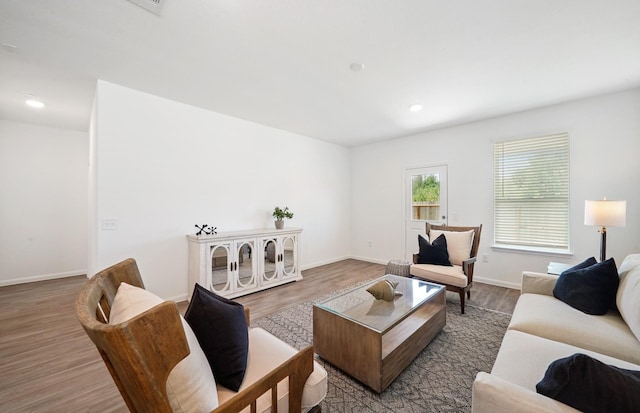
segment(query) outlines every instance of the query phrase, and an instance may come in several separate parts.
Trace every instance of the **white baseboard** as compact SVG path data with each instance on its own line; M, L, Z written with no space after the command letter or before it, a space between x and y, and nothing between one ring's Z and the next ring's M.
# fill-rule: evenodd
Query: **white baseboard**
M509 282L487 278L475 276L474 281L486 284L491 285L513 289L520 290L522 285L519 283ZM350 256L349 258L363 261L381 264L387 264L389 260L383 260L357 256Z
M333 259L315 263L303 266L301 266L301 270L305 270L313 268L324 265L330 264L348 259L353 259L368 262L386 265L389 260L383 260L357 256L349 255Z
M75 270L66 272L38 275L19 278L12 279L8 280L0 280L0 286L4 286L21 284L48 280L64 278L88 274L86 270Z
M509 282L482 277L476 277L478 276L474 277L474 281L476 281L485 284L513 289L520 290L521 288L521 284L519 283Z
M176 296L166 298L165 301L172 301L178 303L183 301L187 301L189 297L188 294L184 294Z
M348 258L362 261L380 264L386 265L389 261L391 259L384 260L371 258L358 256L350 256L346 258Z
M328 260L316 262L314 263L305 265L300 267L301 271L302 271L317 267L324 265L330 264L341 261L346 259L353 258L349 256L342 256L344 257L340 257Z

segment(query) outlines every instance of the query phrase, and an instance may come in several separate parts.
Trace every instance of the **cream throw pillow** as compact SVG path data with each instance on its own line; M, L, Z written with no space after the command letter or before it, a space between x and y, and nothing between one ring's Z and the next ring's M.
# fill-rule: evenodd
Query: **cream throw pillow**
M169 375L166 388L168 397L174 412L208 412L219 406L215 381L207 360L191 328L181 316L182 323L190 350L190 354L176 365ZM109 324L117 324L128 320L165 301L148 291L125 283L121 283L112 304Z
M631 254L625 258L619 269L620 280L616 297L616 304L621 315L637 339L640 340L640 254Z
M445 236L447 243L447 250L449 254L449 259L452 264L455 265L461 266L463 261L469 259L474 235L474 231L472 230L462 232L434 230L432 229L429 234L429 239L434 240L442 234Z

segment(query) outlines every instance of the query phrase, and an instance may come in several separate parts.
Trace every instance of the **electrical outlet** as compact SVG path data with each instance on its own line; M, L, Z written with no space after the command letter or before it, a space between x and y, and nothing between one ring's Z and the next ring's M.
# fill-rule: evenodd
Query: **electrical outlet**
M104 230L117 230L118 227L116 219L111 218L109 219L101 219L101 229Z
M488 262L488 254L485 253L481 255L482 259L482 262Z
M368 241L368 247L372 247L372 242L370 241Z

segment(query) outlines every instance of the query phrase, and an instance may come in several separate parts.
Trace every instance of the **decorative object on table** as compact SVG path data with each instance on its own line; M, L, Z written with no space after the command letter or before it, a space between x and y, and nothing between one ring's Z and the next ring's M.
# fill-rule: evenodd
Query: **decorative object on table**
M216 234L217 227L209 227L208 224L204 224L200 226L196 224L195 226L198 230L198 231L195 236L199 236L203 234L208 235L212 235Z
M606 227L625 227L626 223L626 201L613 201L605 199L601 200L585 200L585 212L584 225L600 226L601 239L600 252L600 261L606 261Z
M403 294L395 289L399 283L386 280L382 280L367 288L367 291L377 300L393 301L396 296L400 296Z
M276 219L275 221L275 225L277 229L282 229L284 225L284 218L289 219L293 218L294 214L293 213L289 211L288 206L283 209L277 206L274 209L272 216Z
M409 277L410 271L411 262L404 260L390 260L386 267L385 274L389 274L401 276L405 277Z

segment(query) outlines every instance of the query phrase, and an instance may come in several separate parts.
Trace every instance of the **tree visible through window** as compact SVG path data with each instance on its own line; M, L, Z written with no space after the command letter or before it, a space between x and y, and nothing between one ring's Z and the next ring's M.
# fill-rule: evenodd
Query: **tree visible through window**
M555 135L511 141L499 142L494 144L494 211L495 237L494 241L496 245L559 250L569 250L569 135L564 133Z
M440 184L439 175L434 174L428 175L412 175L412 211L413 219L420 220L436 220L440 215Z

